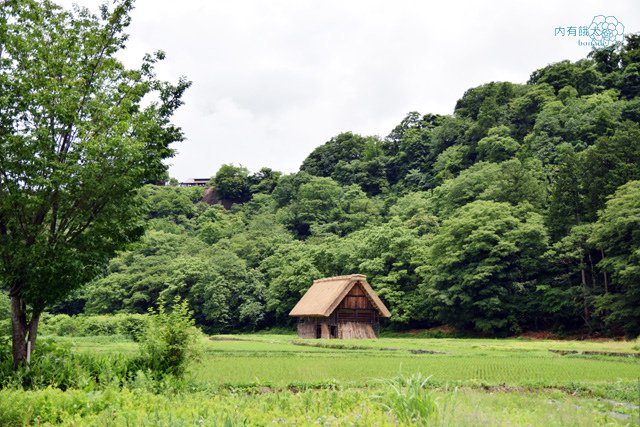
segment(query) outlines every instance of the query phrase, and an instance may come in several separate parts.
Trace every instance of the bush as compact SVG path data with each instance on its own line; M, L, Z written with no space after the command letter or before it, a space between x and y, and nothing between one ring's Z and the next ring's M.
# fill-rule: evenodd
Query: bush
M183 376L190 362L198 360L200 356L200 350L199 346L200 334L194 325L193 312L189 310L187 301L176 297L174 304L169 312L164 302L160 302L159 307L157 311L150 310L149 322L141 341L141 367L148 369L157 375L163 376L170 375L177 377Z
M65 314L43 316L41 330L41 334L46 335L71 336L125 335L136 342L143 335L148 323L148 315L119 313L114 315L99 315L89 316L83 315L73 316L69 316Z
M40 338L32 355L30 365L14 371L10 338L0 338L0 388L40 389L50 387L59 388L63 390L70 388L92 389L96 387L114 386L118 387L128 384L139 385L146 377L159 386L174 378L179 378L183 376L189 363L199 358L199 332L194 326L194 321L186 301L175 300L170 312L162 302L159 309L147 315L120 314L112 316L69 316L65 315L45 316L44 333L59 335L126 335L140 342L140 357L131 357L120 354L98 355L72 352L69 344L60 344L45 338Z
M147 326L148 328L149 320L147 315L134 314L126 315L120 314L122 315L116 315L121 317L119 323L119 333L123 335L127 336L134 341L137 342L144 336Z
M40 325L40 333L46 335L73 336L80 336L81 322L79 316L73 317L63 314L52 316L45 314L42 317Z
M45 339L40 339L32 355L30 365L14 371L10 340L7 338L0 341L0 388L10 388L39 389L49 387L59 388L63 390L70 388L90 389L97 386L112 385L121 385L131 378L137 367L137 361L133 358L115 354L106 356L99 356L87 354L74 354L68 344L61 344Z

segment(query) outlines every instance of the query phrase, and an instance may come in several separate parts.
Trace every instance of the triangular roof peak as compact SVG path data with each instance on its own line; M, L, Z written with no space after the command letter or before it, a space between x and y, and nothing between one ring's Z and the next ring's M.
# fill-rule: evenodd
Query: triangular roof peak
M374 307L382 317L389 317L392 315L376 293L368 283L365 276L361 274L347 275L316 279L311 286L296 305L290 312L290 316L302 316L329 317L352 288L354 286L359 283Z
M350 275L345 275L329 277L317 279L313 281L314 285L316 283L330 281L340 281L349 279L358 280L360 279L366 281L366 276L362 274L352 274Z

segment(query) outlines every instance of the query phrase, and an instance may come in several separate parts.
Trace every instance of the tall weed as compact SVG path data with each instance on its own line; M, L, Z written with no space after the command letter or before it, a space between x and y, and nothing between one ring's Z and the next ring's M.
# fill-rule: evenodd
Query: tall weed
M424 426L437 423L439 416L439 410L436 397L427 387L430 381L430 377L426 377L420 373L417 373L407 377L400 375L394 378L386 380L382 380L385 389L384 393L375 396L375 398L386 410L394 415L401 424L414 424L420 426Z

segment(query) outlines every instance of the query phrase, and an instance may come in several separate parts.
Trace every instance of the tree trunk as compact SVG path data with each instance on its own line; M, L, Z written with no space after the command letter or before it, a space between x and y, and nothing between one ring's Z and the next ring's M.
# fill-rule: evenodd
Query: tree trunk
M26 313L26 308L22 299L18 296L11 295L11 309L12 331L12 345L14 368L17 368L21 365L25 364L27 359L27 351L26 338L27 334Z
M609 290L608 276L606 271L603 267L603 272L604 286L605 294L608 294ZM603 261L605 259L605 255L604 250L601 249L601 255Z
M40 310L34 310L32 314L31 319L29 324L28 335L29 350L31 352L35 351L37 334L39 323L40 318L42 311Z
M22 365L26 365L30 357L30 354L35 348L38 327L42 309L33 308L30 321L27 321L27 306L23 299L18 295L11 295L12 344L14 368L17 368Z
M594 268L593 260L592 258L591 251L588 251L588 256L590 267L591 278L592 284L592 289L596 289L596 276Z
M592 330L590 322L590 312L588 302L588 292L587 285L586 272L584 268L581 271L582 286L583 294L583 305L585 326L588 328L589 334L591 334Z

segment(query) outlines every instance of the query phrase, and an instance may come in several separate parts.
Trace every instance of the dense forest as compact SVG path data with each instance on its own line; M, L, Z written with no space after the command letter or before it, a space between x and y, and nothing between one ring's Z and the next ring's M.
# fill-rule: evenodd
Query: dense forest
M569 333L637 336L640 332L640 35L627 35L626 45L597 50L578 62L562 61L534 71L526 84L493 82L467 90L457 103L452 115L409 113L385 138L343 132L315 149L303 162L298 173L286 175L265 167L254 174L241 166L223 165L211 179L209 188L180 187L174 179L167 185L146 185L140 195L147 219L140 225L141 239L109 262L101 276L50 311L69 314L90 313L145 312L161 298L186 297L199 325L208 332L245 331L292 324L287 313L315 278L362 272L394 314L388 327L400 329L448 325L466 333L505 336L533 329Z

